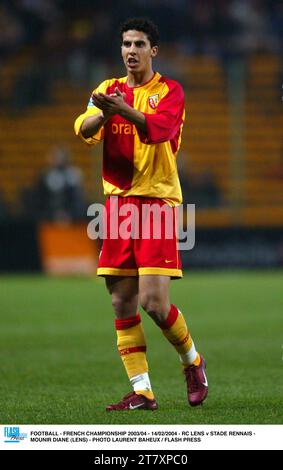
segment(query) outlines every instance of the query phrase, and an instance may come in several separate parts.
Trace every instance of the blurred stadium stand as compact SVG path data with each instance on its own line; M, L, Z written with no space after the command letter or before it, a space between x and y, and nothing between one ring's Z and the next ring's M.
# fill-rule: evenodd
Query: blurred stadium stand
M117 15L115 3L111 1L18 0L1 2L0 13L0 223L7 225L26 219L22 198L24 191L32 187L45 165L45 156L52 146L64 143L70 150L74 164L82 169L87 198L90 203L103 201L101 182L101 147L90 150L74 137L73 130L74 119L86 106L91 92L95 85L107 77L125 75L119 55L119 40L117 34L119 21L129 16L147 15L159 24L161 33L160 54L156 61L156 69L180 81L186 90L186 120L179 159L185 202L196 203L197 246L192 252L183 254L185 265L203 266L234 265L279 266L283 264L283 135L282 94L283 9L282 2L257 0L165 1L123 1ZM205 255L212 247L204 241L218 238L231 244L225 256L220 261ZM249 263L250 245L259 247ZM233 252L239 249L243 253L236 261Z

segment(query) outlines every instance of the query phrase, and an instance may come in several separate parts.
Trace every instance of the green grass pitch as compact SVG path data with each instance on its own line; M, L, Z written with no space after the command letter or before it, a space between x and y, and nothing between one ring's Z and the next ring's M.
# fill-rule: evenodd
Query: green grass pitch
M159 410L155 412L142 411L107 413L104 407L110 402L115 402L131 390L116 349L116 338L110 300L102 279L54 279L41 276L0 277L0 314L1 318L0 337L1 370L0 393L0 422L4 424L125 424L283 424L282 402L283 376L282 348L283 340L282 316L283 310L283 271L272 272L229 272L189 273L182 280L172 282L171 298L182 310L187 320L197 347L205 356L207 363L207 374L210 387L208 397L203 407L192 408L187 405L185 385L177 355L156 326L142 313L147 340L151 382L159 404Z

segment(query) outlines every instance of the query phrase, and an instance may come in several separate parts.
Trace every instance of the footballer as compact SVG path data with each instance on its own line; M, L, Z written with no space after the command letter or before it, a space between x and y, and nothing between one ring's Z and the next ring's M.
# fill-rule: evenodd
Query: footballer
M126 213L121 210L127 203L141 210L143 205L160 208L162 215L159 220L161 237L153 237L151 225L157 221L149 215L143 223L149 224L150 237L114 237L108 236L104 237L97 273L105 278L106 286L111 296L115 319L118 350L133 390L116 403L107 405L106 411L135 410L156 410L158 406L150 381L146 350L146 342L140 315L138 309L140 304L177 352L186 378L188 401L191 406L201 405L208 393L204 358L197 351L184 317L178 307L170 302L169 293L170 280L182 277L181 261L177 246L176 225L176 207L182 203L182 195L177 171L176 158L180 146L182 129L185 117L183 89L179 83L154 71L152 62L158 52L159 33L156 25L144 17L126 20L121 27L121 51L126 71L125 77L107 79L94 89L86 111L75 120L75 134L88 144L93 146L103 140L103 180L104 192L107 196L106 205L106 223L114 218L111 196L115 196L115 207L119 210L118 224L122 224ZM172 216L173 236L167 238L164 214L167 210Z

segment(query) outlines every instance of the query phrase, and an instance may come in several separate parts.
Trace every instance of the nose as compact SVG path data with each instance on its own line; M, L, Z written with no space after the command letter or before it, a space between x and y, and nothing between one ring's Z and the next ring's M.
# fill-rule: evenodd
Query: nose
M136 52L136 47L134 43L132 43L129 49L129 53L131 54L135 54Z

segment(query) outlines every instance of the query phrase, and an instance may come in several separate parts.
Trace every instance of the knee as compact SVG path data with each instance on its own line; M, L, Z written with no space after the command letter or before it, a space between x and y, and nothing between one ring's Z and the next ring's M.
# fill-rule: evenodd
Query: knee
M112 293L112 306L116 317L119 318L126 318L137 315L137 300L134 296L134 298L129 297L125 298L123 295L116 293Z
M116 315L120 316L124 314L126 310L127 306L127 303L125 299L121 296L116 294L112 294L112 306L114 311Z
M143 294L140 299L140 303L142 307L147 313L156 323L160 323L164 322L167 317L170 306L169 302L159 296L152 294Z

